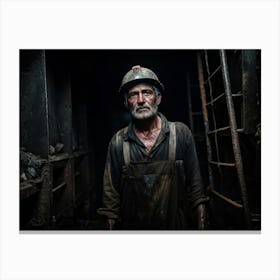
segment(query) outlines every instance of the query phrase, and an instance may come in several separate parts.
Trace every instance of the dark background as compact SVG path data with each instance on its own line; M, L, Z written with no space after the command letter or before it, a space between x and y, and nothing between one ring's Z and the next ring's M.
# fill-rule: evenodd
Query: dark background
M159 111L165 115L169 121L180 121L192 128L195 139L205 187L209 185L204 125L203 122L198 77L197 54L203 55L203 50L20 50L20 147L46 161L47 172L38 173L38 178L21 181L20 222L20 229L102 229L103 225L95 210L102 205L102 183L105 159L109 140L118 130L128 124L130 117L123 104L123 98L118 92L123 76L135 65L140 65L154 71L165 86ZM251 61L253 77L249 84L253 90L250 100L249 90L244 89L244 60L247 56L240 50L227 50L227 56L233 93L244 92L244 98L235 102L236 117L238 128L246 128L240 137L246 180L248 186L249 200L255 229L260 229L260 136L256 138L257 126L260 122L260 51L251 51L255 60ZM245 229L242 210L233 208L218 198L212 197L211 213L213 229ZM240 191L235 174L226 170L223 176L215 169L217 189L241 204ZM219 140L220 149L225 161L232 161L231 142L229 133ZM220 127L228 124L228 114L225 102L213 107L216 111L216 121ZM213 79L213 91L217 96L224 91L221 73L217 72ZM220 63L218 50L209 50L208 54L211 73ZM50 146L54 146L58 143L63 143L63 150L55 155L50 155ZM213 118L209 107L209 127L213 129ZM203 70L206 80L207 74L205 62ZM21 159L21 172L24 172ZM210 90L205 83L206 91ZM193 115L189 114L191 108Z

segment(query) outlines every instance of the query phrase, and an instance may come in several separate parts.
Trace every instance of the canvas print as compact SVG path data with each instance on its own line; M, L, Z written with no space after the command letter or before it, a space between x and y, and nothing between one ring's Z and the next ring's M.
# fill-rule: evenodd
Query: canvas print
M158 233L188 231L231 231L244 230L261 231L261 49L218 49L204 50L162 49L36 50L23 49L19 51L20 59L20 172L19 176L20 208L19 230L24 231L92 231L96 232L145 231Z

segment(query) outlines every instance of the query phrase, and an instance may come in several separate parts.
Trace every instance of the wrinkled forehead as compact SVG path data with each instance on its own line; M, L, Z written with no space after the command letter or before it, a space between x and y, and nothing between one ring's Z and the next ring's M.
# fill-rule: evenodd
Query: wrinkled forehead
M141 91L147 89L153 90L153 85L152 85L148 83L141 83L139 84L138 84L134 86L129 88L127 92L130 93L128 92Z

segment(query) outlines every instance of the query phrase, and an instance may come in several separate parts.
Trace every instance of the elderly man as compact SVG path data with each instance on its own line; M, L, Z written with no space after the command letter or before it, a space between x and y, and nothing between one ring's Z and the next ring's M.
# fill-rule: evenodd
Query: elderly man
M106 215L108 222L108 229L149 230L207 229L207 218L205 204L209 199L204 192L195 146L191 132L185 124L178 122L169 122L158 110L164 88L155 73L149 69L139 66L134 66L124 77L119 91L123 94L125 107L129 110L132 116L132 122L126 127L118 131L113 137L109 145L104 175L103 207L98 210L99 214Z

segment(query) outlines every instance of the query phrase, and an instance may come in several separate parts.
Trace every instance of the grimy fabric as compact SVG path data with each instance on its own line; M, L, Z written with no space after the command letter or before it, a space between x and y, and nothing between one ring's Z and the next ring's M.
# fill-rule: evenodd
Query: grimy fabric
M184 124L179 122L171 123L159 112L162 122L162 128L155 144L148 153L144 145L135 134L133 121L127 127L117 132L113 137L109 145L108 149L104 175L103 189L103 207L98 210L99 214L104 215L109 219L113 219L117 220L119 229L124 229L143 230L150 229L154 230L175 229L188 229L190 224L190 220L192 209L201 203L205 202L209 199L205 194L200 172L194 141L190 129ZM172 124L174 128L174 132L172 134Z

